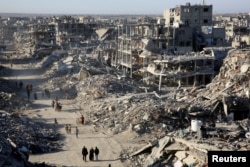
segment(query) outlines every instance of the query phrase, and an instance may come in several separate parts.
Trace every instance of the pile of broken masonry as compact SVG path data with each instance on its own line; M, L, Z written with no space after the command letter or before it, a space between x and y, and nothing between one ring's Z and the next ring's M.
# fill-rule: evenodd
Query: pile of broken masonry
M164 95L160 95L153 91L154 88L144 84L140 81L117 77L117 73L95 74L89 74L77 81L75 80L77 74L73 74L67 78L67 83L74 86L67 86L78 95L73 101L83 110L87 112L89 120L86 121L96 126L96 128L102 128L114 134L117 134L127 130L138 133L138 138L142 138L146 141L150 143L144 151L134 154L136 148L125 150L121 153L121 157L132 162L136 165L151 165L156 166L160 164L170 165L174 163L190 164L197 165L206 164L206 154L208 150L250 150L245 135L249 129L246 113L239 121L233 121L230 112L239 106L244 107L244 111L249 109L249 98L250 76L249 59L250 51L231 50L225 59L218 75L214 78L212 82L203 88L199 87L183 88L167 88ZM191 121L196 119L201 120L207 129L206 140L200 140L205 136L200 137L197 132L191 132ZM173 143L178 144L183 144L187 147L183 147L179 150L167 148L167 144L159 147L160 140L167 136L170 138L168 144L170 148ZM195 154L204 155L200 159L196 158L190 160L190 157L199 157ZM186 156L180 157L177 156L182 153ZM52 85L57 85L55 78ZM147 139L154 140L154 144ZM157 154L153 153L156 148ZM182 135L180 140L180 130Z
M161 165L166 166L181 166L185 165L200 166L207 166L207 152L210 151L224 150L243 151L250 150L249 142L250 128L250 110L249 106L250 102L249 96L250 90L250 51L248 50L244 51L232 50L225 59L218 75L214 78L212 82L202 89L193 88L181 90L177 92L176 99L170 103L167 103L166 108L169 114L178 113L179 117L183 116L183 112L185 113L185 117L189 117L189 125L184 129L175 129L174 131L166 133L165 137L159 139L154 141L149 141L149 144L143 148L128 154L124 154L137 166L145 166L160 167ZM192 131L190 124L192 125L190 119L198 119L202 121L206 131L200 136L199 131L196 132ZM238 119L234 121L234 115L238 115ZM233 114L230 113L232 110Z
M46 153L53 151L59 150L63 145L58 141L59 135L52 126L46 125L45 127L44 123L39 120L32 119L28 119L25 115L22 115L22 111L26 109L29 104L29 102L17 96L14 92L16 92L9 86L14 84L7 82L9 81L2 80L1 88L5 90L9 90L9 93L5 92L0 92L0 166L2 167L6 166L25 167L38 167L44 164L33 164L28 161L29 154Z
M247 115L242 119L237 121L233 121L230 116L230 109L234 109L238 106L244 106L248 110L249 98L250 76L250 51L244 51L232 50L226 57L218 75L214 78L212 82L203 88L198 87L184 88L165 88L164 95L160 95L152 90L158 87L146 85L140 80L134 80L126 78L120 78L118 74L114 69L107 71L103 71L103 65L100 70L96 65L96 69L92 69L93 64L89 64L94 60L87 60L83 68L76 64L78 70L68 71L66 76L62 76L55 63L45 67L50 79L48 83L42 86L51 90L57 90L64 94L69 94L76 106L81 109L89 116L87 122L93 124L97 128L102 128L106 131L116 134L126 131L136 132L138 138L150 143L143 148L132 148L124 149L121 154L121 159L129 161L136 166L152 166L156 167L164 164L171 166L176 163L198 166L202 164L206 164L206 154L208 150L250 150L245 134L249 130L248 126ZM61 146L59 142L55 143L46 138L51 135L44 135L53 130L49 130L40 128L39 133L34 135L39 137L38 145L48 140L54 148L42 147L43 152L50 151ZM32 121L19 117L14 117L19 123L13 123L14 129L21 129L21 134L25 133L34 134L30 128L23 128ZM191 130L191 121L195 119L201 120L206 127L206 135L201 137L198 133ZM16 145L23 146L20 137L16 136L16 140L12 139ZM83 78L79 76L82 69L87 73ZM33 136L29 135L27 141L33 142ZM61 56L53 62L59 61L66 56ZM39 128L39 124L33 127Z

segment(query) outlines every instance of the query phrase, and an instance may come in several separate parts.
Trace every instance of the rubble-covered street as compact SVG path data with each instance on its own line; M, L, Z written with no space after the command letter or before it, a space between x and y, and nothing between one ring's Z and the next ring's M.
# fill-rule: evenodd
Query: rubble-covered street
M75 119L81 112L86 118L86 124L94 128L97 133L101 132L111 136L119 143L122 149L120 153L120 160L135 166L159 166L165 164L184 163L197 165L206 164L206 154L208 150L249 150L247 134L249 129L248 115L250 74L249 65L249 51L234 50L229 52L218 74L208 86L202 87L192 87L166 88L160 92L156 92L153 87L143 84L140 80L125 78L120 78L116 70L112 69L104 73L93 73L86 67L84 71L88 75L82 75L84 70L77 66L75 70L62 74L60 68L56 68L56 63L43 67L35 64L34 71L44 69L43 78L49 77L48 82L40 83L34 82L39 99L28 102L22 89L15 85L15 81L2 81L1 87L8 88L9 92L1 93L1 130L2 142L1 146L2 152L1 156L5 164L10 160L10 147L20 148L18 150L29 150L30 154L58 152L64 145L59 136L65 127L54 128L53 121L49 121L45 126L43 121L37 121L35 117L31 118L32 113L26 111L39 105L35 103L42 97L42 91L46 89L50 90L54 97L58 96L63 102L69 101L76 111L70 122L74 125ZM205 131L194 130L193 121L201 121ZM8 139L13 145L8 147L4 144ZM10 68L6 68L10 75L14 75ZM95 63L92 58L85 61ZM37 111L49 112L41 108ZM21 157L23 152L18 151ZM68 58L60 58L64 61ZM19 95L24 96L20 100ZM129 136L126 139L122 137ZM72 64L76 63L72 60Z

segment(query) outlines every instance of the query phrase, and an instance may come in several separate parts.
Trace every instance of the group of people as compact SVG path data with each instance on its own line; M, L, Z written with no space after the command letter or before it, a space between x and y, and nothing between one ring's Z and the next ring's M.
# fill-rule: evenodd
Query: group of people
M71 129L72 127L71 127L71 124L66 124L65 129L67 134L71 134ZM79 130L77 126L75 127L75 134L76 134L76 138L78 138ZM55 119L56 120L56 119ZM57 122L57 121L56 122ZM56 124L56 123L55 123Z
M96 148L94 150L92 146L91 149L89 151L89 159L90 161L94 161L94 157L95 155L95 160L98 161L99 150L98 147L94 147ZM86 147L84 145L82 149L83 160L86 162L88 160L86 158L88 154L88 151Z
M54 100L52 100L52 108L56 109L54 110L57 111L61 111L62 107L62 106L58 99L57 98Z
M71 134L71 124L66 124L65 129L67 134Z
M18 89L19 86L20 90L23 86L23 82L21 81L19 81L19 84L16 80L15 84Z

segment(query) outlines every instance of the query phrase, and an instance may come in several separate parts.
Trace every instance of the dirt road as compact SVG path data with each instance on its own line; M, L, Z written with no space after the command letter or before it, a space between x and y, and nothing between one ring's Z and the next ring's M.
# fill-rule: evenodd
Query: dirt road
M111 136L107 135L106 133L102 133L95 130L94 126L90 124L84 125L78 125L79 133L78 139L76 136L75 131L76 123L76 119L81 113L87 118L85 111L81 111L73 104L71 100L60 99L63 107L62 111L56 112L51 106L51 100L58 95L52 93L52 95L50 99L42 97L41 91L38 86L49 80L43 77L42 72L36 69L32 68L26 68L28 67L21 64L17 65L13 65L12 74L13 75L7 78L13 80L23 81L24 85L29 84L33 84L33 90L37 92L38 100L34 100L32 93L31 100L32 104L30 109L24 111L24 114L31 118L38 119L43 122L53 124L55 117L58 122L57 129L61 134L61 138L63 142L63 150L59 152L55 152L47 154L35 155L31 155L29 159L32 162L43 162L60 166L71 166L78 167L82 166L95 167L106 167L110 164L115 167L119 167L128 166L121 162L119 158L120 156L121 147L120 143ZM99 157L99 161L89 161L88 157L86 162L83 161L81 151L83 146L86 146L88 150L92 147L98 147L100 151ZM67 134L65 130L65 125L70 123L72 127L71 134ZM18 93L25 98L28 98L24 89Z

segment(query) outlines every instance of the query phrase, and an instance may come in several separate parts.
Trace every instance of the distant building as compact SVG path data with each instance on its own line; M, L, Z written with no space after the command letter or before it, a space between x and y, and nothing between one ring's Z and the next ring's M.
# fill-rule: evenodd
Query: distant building
M219 16L215 18L215 24L216 26L225 28L225 39L228 44L235 48L240 48L248 46L250 46L250 30L249 26L250 22L250 18L249 15L245 14L238 14L240 15L232 16Z
M214 65L215 57L213 51L207 51L202 54L195 54L190 52L196 51L200 51L207 46L223 46L225 35L225 29L220 27L214 27L212 17L212 5L192 5L188 3L185 5L181 5L164 11L164 18L160 19L156 19L148 17L139 18L137 23L125 23L118 26L117 53L111 60L111 64L121 68L124 75L130 76L131 78L139 74L146 83L159 83L159 90L161 89L161 85L163 84L175 86L194 85L201 85L209 83L214 76Z
M191 5L190 3L186 3L186 5L181 5L174 7L176 8L165 9L163 14L164 16L166 27L169 27L169 33L173 38L169 40L168 44L169 46L168 48L174 51L185 53L185 52L196 51L201 51L204 47L209 46L216 46L224 44L225 32L223 28L213 27L213 6L211 5L199 4L201 5Z
M42 44L42 43L46 44L55 45L56 43L56 34L55 25L46 23L38 23L36 24L32 24L28 25L28 30L30 41L31 43L38 44Z
M199 28L202 26L212 26L212 12L213 6L211 5L203 5L205 4L199 5L191 5L190 3L186 3L186 5L183 5L177 6L174 8L164 10L164 17L166 21L166 25L172 26L176 26L180 27L181 26L185 26L195 28Z

